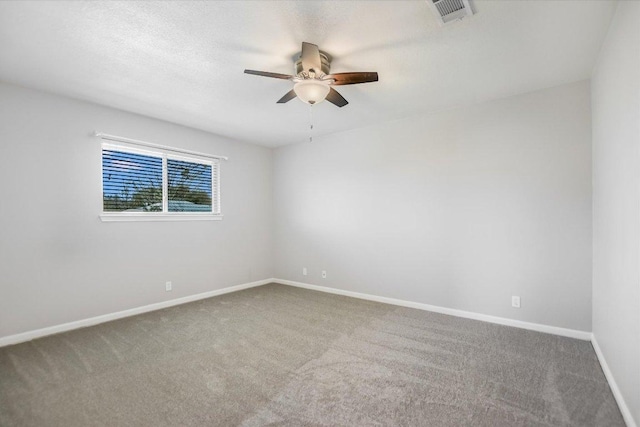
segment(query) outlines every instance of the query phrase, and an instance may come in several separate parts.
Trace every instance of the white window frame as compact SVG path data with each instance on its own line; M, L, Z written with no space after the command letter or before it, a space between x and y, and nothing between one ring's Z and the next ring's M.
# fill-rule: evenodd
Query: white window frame
M105 149L162 158L162 212L107 212L103 210L99 217L104 222L143 221L186 221L219 220L223 219L220 200L220 162L228 158L221 156L216 156L164 146L117 136L96 133L102 140L100 153L102 160L102 151ZM212 211L217 206L217 212L168 212L168 176L167 163L168 159L203 164L211 166L212 204ZM102 170L101 165L101 194L104 198Z

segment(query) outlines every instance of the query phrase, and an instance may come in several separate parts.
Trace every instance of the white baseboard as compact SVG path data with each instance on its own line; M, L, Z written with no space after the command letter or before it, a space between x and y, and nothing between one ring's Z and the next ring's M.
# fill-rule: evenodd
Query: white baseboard
M541 332L590 341L592 336L591 332L569 329L522 321L466 311L437 306L421 303L379 296L327 287L303 283L289 280L279 279L272 279L276 283L308 289L356 298L423 310L465 318L477 320Z
M608 365L600 347L596 339L595 335L592 334L591 342L610 387L621 412L627 427L637 427L630 410L626 403L618 386Z
M8 336L0 337L0 347L11 345L50 335L90 326L135 315L191 302L241 290L272 283L275 279L266 279L262 280L228 287L175 299L147 305L117 312L98 316L62 324Z
M595 337L591 332L582 331L539 324L437 306L426 304L344 290L282 279L271 278L233 286L153 304L53 326L4 337L0 337L0 347L16 344L42 337L98 324L195 301L238 291L271 283L276 283L323 292L417 309L520 328L574 338L591 341L601 366L625 421L628 427L637 427L637 426L611 372Z
M592 332L581 331L551 326L488 315L415 302L385 297L298 282L284 279L270 278L211 291L121 311L53 326L8 336L0 337L0 347L11 345L54 334L94 325L110 321L186 303L271 283L275 283L373 301L450 315L504 325L585 340L592 341Z

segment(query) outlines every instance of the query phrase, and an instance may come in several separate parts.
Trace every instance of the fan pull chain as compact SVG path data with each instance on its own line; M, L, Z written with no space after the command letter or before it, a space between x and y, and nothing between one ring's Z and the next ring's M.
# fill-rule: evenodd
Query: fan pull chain
M311 103L309 110L309 121L310 125L309 132L309 142L313 142L313 106Z

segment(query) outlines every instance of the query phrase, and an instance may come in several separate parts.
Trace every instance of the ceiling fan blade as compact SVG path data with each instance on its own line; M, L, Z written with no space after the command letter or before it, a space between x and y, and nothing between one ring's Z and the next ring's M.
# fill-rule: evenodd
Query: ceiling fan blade
M348 104L348 101L334 89L330 87L330 90L328 94L325 99L330 102L339 107L342 107Z
M278 99L277 103L285 103L293 99L297 96L293 89L286 93L279 101Z
M246 69L245 68L244 73L254 75L281 79L290 80L294 77L289 75L284 74L268 72L260 71Z
M339 73L327 75L323 80L333 79L334 81L331 85L347 85L363 83L372 82L378 81L378 76L377 72L348 72L346 73Z
M320 54L318 46L314 44L303 42L302 45L302 50L301 54L302 64L304 71L314 70L316 74L322 72L322 67Z

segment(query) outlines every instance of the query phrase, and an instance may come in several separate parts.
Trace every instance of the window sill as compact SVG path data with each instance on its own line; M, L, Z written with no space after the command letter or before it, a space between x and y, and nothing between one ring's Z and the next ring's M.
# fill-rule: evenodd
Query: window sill
M154 214L150 213L104 213L99 215L102 222L138 222L161 221L215 221L224 219L222 215L206 214L175 213L171 214L163 213Z

